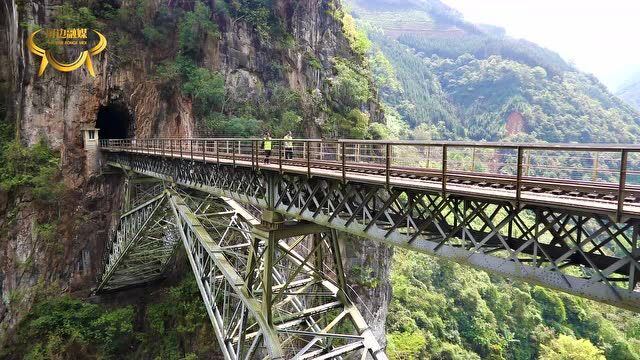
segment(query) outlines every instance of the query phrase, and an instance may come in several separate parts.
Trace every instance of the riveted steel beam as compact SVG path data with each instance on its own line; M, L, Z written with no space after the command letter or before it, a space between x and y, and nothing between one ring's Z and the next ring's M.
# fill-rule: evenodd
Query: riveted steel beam
M227 230L222 230L201 221L197 213L192 210L183 196L174 190L168 190L168 197L190 262L217 337L226 359L252 358L261 352L257 345L244 347L242 338L249 328L255 328L263 340L264 349L270 359L284 359L284 354L275 329L270 324L258 299L254 297L242 273L242 269L238 269L241 259L226 253L221 245L227 241L224 236L214 239L209 231L213 229L217 234L229 234L237 220L234 214ZM203 204L207 207L213 206L213 200L204 200L210 204L199 203L198 209L202 210ZM243 234L234 238L234 243L247 241Z

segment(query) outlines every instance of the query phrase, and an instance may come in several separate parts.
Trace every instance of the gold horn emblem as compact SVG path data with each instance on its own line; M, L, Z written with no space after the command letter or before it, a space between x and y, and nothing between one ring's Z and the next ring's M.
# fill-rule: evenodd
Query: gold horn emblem
M86 64L86 66L88 71L91 76L95 77L95 73L91 57L99 54L107 47L107 40L102 34L95 30L91 30L99 36L99 43L91 49L83 51L75 61L71 63L64 63L60 62L49 52L41 48L34 43L34 36L42 30L36 30L29 37L27 43L29 49L33 54L42 58L38 73L38 76L42 76L48 65L50 63L52 67L61 72L70 72L75 70Z

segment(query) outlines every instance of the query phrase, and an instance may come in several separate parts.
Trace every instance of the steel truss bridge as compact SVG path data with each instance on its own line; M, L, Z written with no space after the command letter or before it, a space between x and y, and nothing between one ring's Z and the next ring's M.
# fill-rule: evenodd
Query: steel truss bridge
M264 153L260 139L140 139L132 140L101 140L103 162L126 173L121 217L112 234L97 292L113 291L163 277L180 243L184 246L225 359L387 359L357 307L343 268L339 232L446 258L472 267L635 311L640 311L640 252L638 242L640 219L640 146L519 144L300 140L274 140L270 156Z

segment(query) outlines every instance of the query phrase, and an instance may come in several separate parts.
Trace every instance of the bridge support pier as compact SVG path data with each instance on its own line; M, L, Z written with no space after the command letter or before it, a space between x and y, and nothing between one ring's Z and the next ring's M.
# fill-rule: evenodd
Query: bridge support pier
M268 324L279 336L286 358L310 358L333 359L356 354L359 359L387 359L369 327L351 300L351 294L347 286L336 231L313 223L299 222L285 222L280 214L264 211L261 223L252 228L252 245L249 256L248 279L256 279L250 283L253 292L261 301L263 314Z

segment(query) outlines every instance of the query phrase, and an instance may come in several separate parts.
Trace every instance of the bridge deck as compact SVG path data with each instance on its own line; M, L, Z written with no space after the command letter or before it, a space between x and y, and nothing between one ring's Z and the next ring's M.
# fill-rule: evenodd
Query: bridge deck
M285 159L285 148L275 145L270 165L264 163L264 155L259 149L258 140L220 140L190 139L154 140L110 140L102 142L101 149L112 152L126 152L238 166L248 168L336 179L347 181L394 187L425 192L453 194L488 200L515 201L523 206L536 205L601 214L619 218L640 218L640 186L627 183L626 178L639 172L626 166L631 161L625 160L625 166L619 165L619 169L603 169L589 168L588 172L593 173L595 169L596 177L604 173L620 173L618 183L537 176L526 176L522 173L525 166L523 159L526 149L532 150L538 147L525 148L516 155L520 160L520 174L507 174L495 172L475 172L456 169L451 170L440 164L441 170L393 163L392 155L387 160L384 154L371 155L381 149L389 149L390 143L371 142L363 144L377 144L378 148L354 151L343 157L340 153L340 145L333 145L333 151L321 148L322 142L297 141L296 159ZM551 151L575 151L575 145L566 148L550 147ZM540 169L563 171L568 169L550 165ZM611 149L603 146L602 150L590 150L611 154ZM481 143L477 147L486 148L487 144ZM381 157L386 163L380 164ZM495 149L503 149L497 144ZM502 165L509 165L507 160ZM466 144L457 146L473 146ZM336 142L327 142L332 145Z

